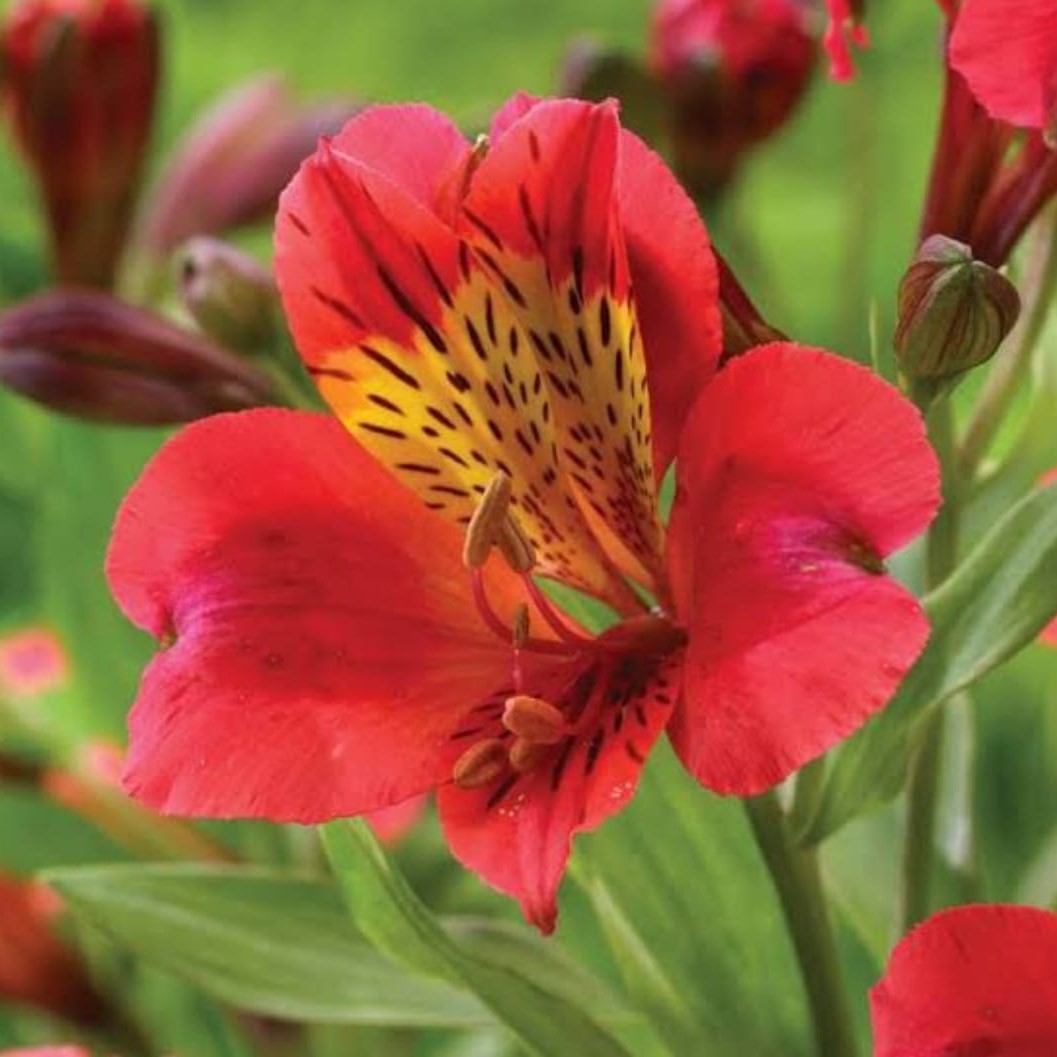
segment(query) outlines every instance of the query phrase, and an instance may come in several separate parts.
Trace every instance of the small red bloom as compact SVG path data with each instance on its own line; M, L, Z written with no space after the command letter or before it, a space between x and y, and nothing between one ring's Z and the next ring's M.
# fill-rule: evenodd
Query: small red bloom
M89 981L81 964L61 943L53 931L51 922L58 908L57 899L50 890L40 885L0 874L0 1000L24 1004L89 1025L97 1019L102 1009L102 1000Z
M871 991L871 1010L875 1041L873 1057L1050 1057L1057 1052L1057 914L1033 908L1007 905L962 906L936 914L906 936L895 948L884 977Z
M652 63L673 99L673 143L677 172L696 194L711 194L723 187L747 149L775 132L790 118L804 94L815 65L815 40L810 32L807 7L797 0L661 0L654 10Z
M118 515L107 572L127 616L162 640L132 713L127 788L156 808L191 815L249 815L306 822L368 812L437 788L440 817L454 854L495 886L518 897L529 920L549 931L572 837L625 805L653 743L667 726L686 765L710 788L741 795L764 790L831 746L882 706L922 647L928 630L917 602L883 572L882 559L927 525L939 499L935 463L914 408L869 372L822 351L781 343L754 348L715 375L720 346L715 265L698 215L663 164L618 123L614 106L516 98L497 115L487 144L470 145L444 116L422 106L369 108L307 162L282 199L277 231L277 276L298 348L338 419L270 410L214 417L185 430L156 456ZM596 638L562 618L542 594L538 574L607 600L620 619ZM677 493L670 529L657 516L657 481L678 453ZM657 601L649 613L629 579Z
M110 287L128 229L153 116L158 70L158 43L153 13L136 0L21 0L12 7L0 36L0 104L17 142L38 179L49 216L55 272L59 281Z
M974 95L994 118L1017 126L1057 133L1057 14L1050 0L963 0L950 41L950 62L966 79Z

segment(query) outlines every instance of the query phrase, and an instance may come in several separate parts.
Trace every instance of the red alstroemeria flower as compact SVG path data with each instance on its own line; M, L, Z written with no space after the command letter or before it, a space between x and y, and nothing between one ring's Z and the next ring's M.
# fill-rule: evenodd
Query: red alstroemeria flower
M966 79L974 95L994 118L1021 127L1040 129L1052 134L1057 133L1057 12L1050 0L963 0L950 41L950 62Z
M972 905L941 911L913 930L896 946L883 979L871 991L871 1010L875 1041L873 1057L1050 1057L1057 1052L1057 916L1049 911L1012 905Z
M714 374L720 347L715 267L696 211L657 157L619 125L614 105L516 98L497 115L487 144L470 145L445 117L422 105L367 109L308 160L281 200L276 271L297 345L339 420L273 409L213 417L187 429L160 451L120 511L109 559L109 580L127 615L167 644L149 666L132 716L127 788L161 810L194 815L248 815L309 822L373 811L436 787L445 835L459 860L520 901L528 919L549 931L572 836L619 810L632 795L645 757L666 726L683 761L706 786L728 794L760 793L833 745L883 705L921 649L928 629L915 599L883 573L882 558L924 528L938 504L937 470L916 412L896 391L863 369L824 352L783 343L759 347ZM562 618L529 570L609 601L620 620L596 638ZM668 531L657 516L657 480L678 453L677 498ZM496 537L511 559L482 559ZM628 577L657 601L650 614Z

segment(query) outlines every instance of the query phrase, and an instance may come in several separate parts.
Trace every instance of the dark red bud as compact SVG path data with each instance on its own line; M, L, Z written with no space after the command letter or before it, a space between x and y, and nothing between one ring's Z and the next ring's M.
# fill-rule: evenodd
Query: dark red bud
M24 0L11 8L0 34L0 105L18 146L37 179L48 215L54 271L59 282L111 287L129 228L154 112L159 61L157 25L151 10L135 0Z
M183 422L214 413L276 402L268 378L244 360L179 327L149 310L129 305L99 292L59 289L40 295L0 316L0 380L14 390L56 411L88 419L136 425L156 425Z
M714 0L662 0L656 7L653 26L652 63L668 90L671 99L673 151L676 170L694 195L703 199L717 194L731 179L743 154L751 147L774 133L792 116L805 91L816 62L816 44L810 29L808 7L797 0L749 0L741 4L719 3Z

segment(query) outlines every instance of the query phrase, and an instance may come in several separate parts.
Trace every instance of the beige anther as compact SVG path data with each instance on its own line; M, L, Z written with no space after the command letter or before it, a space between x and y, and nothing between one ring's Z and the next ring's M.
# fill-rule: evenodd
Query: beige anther
M545 744L534 742L521 738L516 738L510 749L509 758L510 766L519 773L524 773L534 769L551 753L551 747Z
M497 542L501 552L507 562L514 571L520 573L528 573L534 568L536 561L534 550L531 544L514 517L508 514L502 524Z
M478 742L465 751L455 763L452 774L454 784L463 789L475 789L489 784L506 770L507 762L507 752L502 742L497 739L487 739Z
M493 547L504 533L511 496L511 478L500 471L492 479L480 500L467 528L463 551L463 561L470 569L477 569L484 565Z
M555 744L568 734L568 725L561 711L545 700L525 695L518 695L506 700L502 721L504 727L521 739L543 745Z

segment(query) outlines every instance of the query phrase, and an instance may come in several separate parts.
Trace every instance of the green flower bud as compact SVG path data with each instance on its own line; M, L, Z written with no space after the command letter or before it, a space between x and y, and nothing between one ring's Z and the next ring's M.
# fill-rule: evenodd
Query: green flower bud
M925 405L952 386L961 375L991 358L1017 321L1021 301L1014 285L997 270L975 259L969 246L945 236L933 235L923 243L902 280L898 294L898 315L894 344L900 368L913 397Z
M217 239L199 237L187 242L178 256L178 271L181 295L185 307L204 332L231 349L249 352L263 351L272 343L277 329L278 297L274 282L268 270L251 257Z

